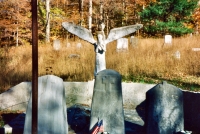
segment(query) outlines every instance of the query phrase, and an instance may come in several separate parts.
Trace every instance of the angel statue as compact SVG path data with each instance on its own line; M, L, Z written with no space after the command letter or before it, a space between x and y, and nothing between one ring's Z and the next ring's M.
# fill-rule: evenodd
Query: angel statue
M89 30L85 28L74 24L70 22L63 22L62 25L67 31L90 43L94 45L95 51L96 52L95 67L94 75L96 76L97 73L105 69L106 69L106 61L105 59L106 45L111 42L118 39L135 32L136 31L143 27L143 25L141 24L139 24L127 26L111 29L111 30L108 35L107 40L104 33L105 24L104 23L100 23L98 27L99 28L97 32L97 41L94 39L92 34Z

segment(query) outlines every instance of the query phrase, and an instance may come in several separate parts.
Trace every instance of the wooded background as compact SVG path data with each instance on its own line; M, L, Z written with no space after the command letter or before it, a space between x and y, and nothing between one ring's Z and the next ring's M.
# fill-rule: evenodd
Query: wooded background
M119 27L129 25L133 25L137 23L140 23L144 25L143 29L140 30L140 36L147 37L163 37L164 34L171 34L174 36L181 36L192 33L199 33L200 13L200 8L198 4L198 0L94 0L38 0L39 41L46 41L47 43L56 38L66 38L67 31L62 28L61 24L65 21L72 22L78 25L81 25L87 29L91 29L94 35L97 28L97 24L100 19L103 19L104 23L106 24L105 33L108 33L109 30L115 27ZM30 44L31 42L31 9L30 0L0 0L0 46L8 46Z

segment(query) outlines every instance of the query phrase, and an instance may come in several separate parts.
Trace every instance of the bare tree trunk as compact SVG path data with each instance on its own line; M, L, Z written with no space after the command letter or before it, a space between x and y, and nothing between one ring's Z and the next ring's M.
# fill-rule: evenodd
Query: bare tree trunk
M46 43L49 43L50 41L50 0L46 0Z
M108 24L109 26L109 21L108 12L106 15L107 23L106 25L107 29L107 35L108 37L109 28Z
M92 31L92 0L90 0L89 3L89 16L88 20L89 26L89 30Z
M19 28L18 30L18 19L17 17L17 22L16 35L16 47L18 47L19 38L17 37L19 37L18 34L19 30L18 32ZM17 1L17 16L19 16L19 5Z
M18 41L19 43L18 34L18 27L17 25L16 37L16 45L18 48Z
M103 2L104 1L100 0L100 21L104 20L103 19Z
M122 0L122 12L123 10L122 16L123 14L122 19L122 27L124 25L124 21L125 11L125 0Z
M83 1L85 0L79 0L79 6L80 20L80 26L82 26L83 18Z

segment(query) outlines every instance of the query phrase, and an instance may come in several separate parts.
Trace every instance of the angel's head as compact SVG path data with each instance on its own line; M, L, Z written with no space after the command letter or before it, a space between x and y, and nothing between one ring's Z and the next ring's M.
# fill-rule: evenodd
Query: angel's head
M104 25L103 21L100 21L98 25L98 29L99 31L103 31L105 27L105 23Z

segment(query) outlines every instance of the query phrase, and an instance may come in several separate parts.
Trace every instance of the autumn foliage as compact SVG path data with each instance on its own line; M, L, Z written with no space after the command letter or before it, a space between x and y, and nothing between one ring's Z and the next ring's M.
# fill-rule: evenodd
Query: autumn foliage
M21 1L13 0L1 0L0 3L0 46L14 46L29 44L31 43L31 9L30 0L19 0ZM92 0L92 7L93 11L92 14L92 23L93 31L95 31L96 25L98 23L100 15L100 3L103 7L103 16L106 27L105 32L107 33L111 28L117 27L139 23L143 23L139 14L141 12L148 7L151 3L158 3L162 0L98 0L96 1ZM58 38L65 38L67 33L62 27L61 23L65 21L69 21L78 24L82 23L82 26L88 28L89 4L89 0L85 0L81 2L83 0L57 0L50 2L50 33L51 39ZM45 40L45 31L47 23L46 18L45 1L38 0L38 6L39 38L40 42ZM194 21L191 21L192 26L187 24L188 27L198 31L200 14L200 10L198 7L193 13ZM149 33L145 33L145 30L141 33L149 35ZM149 22L143 25L145 27ZM151 20L148 21L152 22Z
M3 0L1 1L0 2L0 39L1 37L0 45L8 45L8 46L16 44L16 45L25 43L26 42L30 40L31 34L31 22L30 18L31 14L30 9L30 2L29 2L26 0L19 0L21 1L13 0Z

